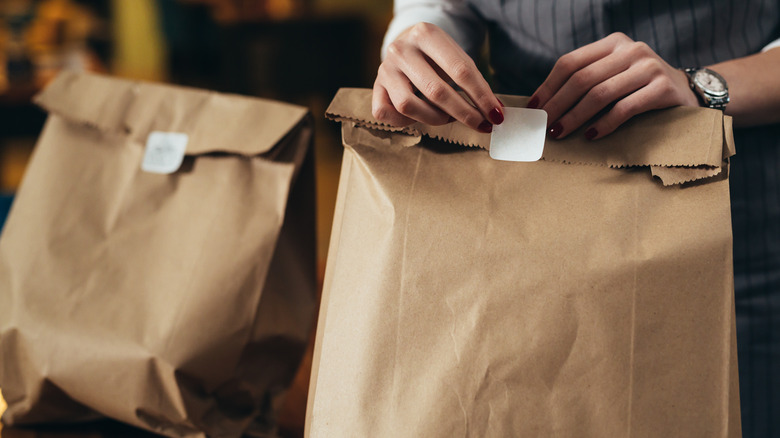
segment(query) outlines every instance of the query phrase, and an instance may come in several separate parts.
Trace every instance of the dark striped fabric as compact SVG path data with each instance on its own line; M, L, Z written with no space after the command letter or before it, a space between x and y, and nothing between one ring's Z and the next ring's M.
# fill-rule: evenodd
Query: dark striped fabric
M648 44L671 65L678 67L703 66L759 52L767 44L780 37L780 0L469 0L470 8L487 23L496 92L530 95L544 80L559 56L617 31ZM780 438L780 125L736 130L737 156L733 158L731 178L736 300L743 435L748 438Z
M636 40L644 41L674 67L691 67L708 65L758 52L767 44L780 36L780 1L776 0L495 0L489 1L469 0L471 7L488 24L491 46L491 61L498 87L504 91L528 95L544 80L558 57L577 48L619 31Z
M780 437L780 124L766 127L737 130L735 139L738 155L732 159L731 182L732 220L734 238L735 288L743 437Z

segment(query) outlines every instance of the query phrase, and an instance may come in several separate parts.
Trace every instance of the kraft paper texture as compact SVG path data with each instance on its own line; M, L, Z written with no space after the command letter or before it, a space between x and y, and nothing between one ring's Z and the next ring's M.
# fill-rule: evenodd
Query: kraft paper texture
M306 109L277 102L65 72L35 99L50 114L0 240L0 386L9 407L1 419L8 425L87 421L107 416L166 436L206 437L274 436L276 412L304 351L316 304L311 119ZM182 168L167 176L141 171L145 142L151 131L185 133L189 140Z
M590 142L576 135L562 142L547 141L542 162L516 163L491 160L485 148L490 139L455 123L442 127L416 125L402 130L380 125L370 117L370 90L341 90L327 114L343 124L344 157L321 307L307 417L307 437L740 437L740 427L733 291L732 249L727 160L734 152L729 120L717 111L677 108L643 115L602 141ZM522 105L523 98L502 96L506 105Z

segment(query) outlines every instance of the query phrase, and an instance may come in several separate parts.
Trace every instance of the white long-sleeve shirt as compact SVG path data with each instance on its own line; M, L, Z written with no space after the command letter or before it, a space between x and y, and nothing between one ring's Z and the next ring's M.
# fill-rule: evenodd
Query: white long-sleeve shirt
M435 24L451 36L462 47L471 55L476 50L483 40L485 30L484 25L469 7L464 0L394 0L394 17L389 26L384 39L382 50L382 58L385 57L388 45L393 41L406 29L417 23L426 22Z

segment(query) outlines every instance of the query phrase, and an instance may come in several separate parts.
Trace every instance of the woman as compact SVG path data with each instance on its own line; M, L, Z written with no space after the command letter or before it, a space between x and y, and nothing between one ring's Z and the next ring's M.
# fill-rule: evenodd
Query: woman
M488 34L496 92L530 95L529 107L544 109L548 114L548 136L561 139L584 127L581 134L593 142L609 134L637 113L680 105L720 108L734 118L737 155L732 161L731 176L736 302L743 431L745 437L780 437L780 225L780 49L780 3L776 0L690 0L685 2L637 0L395 0L395 16L387 34L373 94L373 113L378 120L400 127L418 121L438 126L454 119L485 133L503 121L502 106L472 60ZM693 88L690 84L702 65L705 84ZM471 102L458 95L455 87L465 91Z

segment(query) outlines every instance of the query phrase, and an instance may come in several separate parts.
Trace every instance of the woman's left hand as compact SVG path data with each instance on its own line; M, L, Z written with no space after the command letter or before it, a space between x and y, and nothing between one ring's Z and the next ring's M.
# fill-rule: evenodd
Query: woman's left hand
M529 101L528 107L544 109L548 114L548 135L553 138L562 138L572 133L608 107L612 106L585 130L585 137L592 140L604 137L635 115L651 110L681 105L699 106L698 99L690 88L687 75L668 64L645 43L634 41L623 33L614 33L602 39L573 51L559 58L547 79L537 90Z

